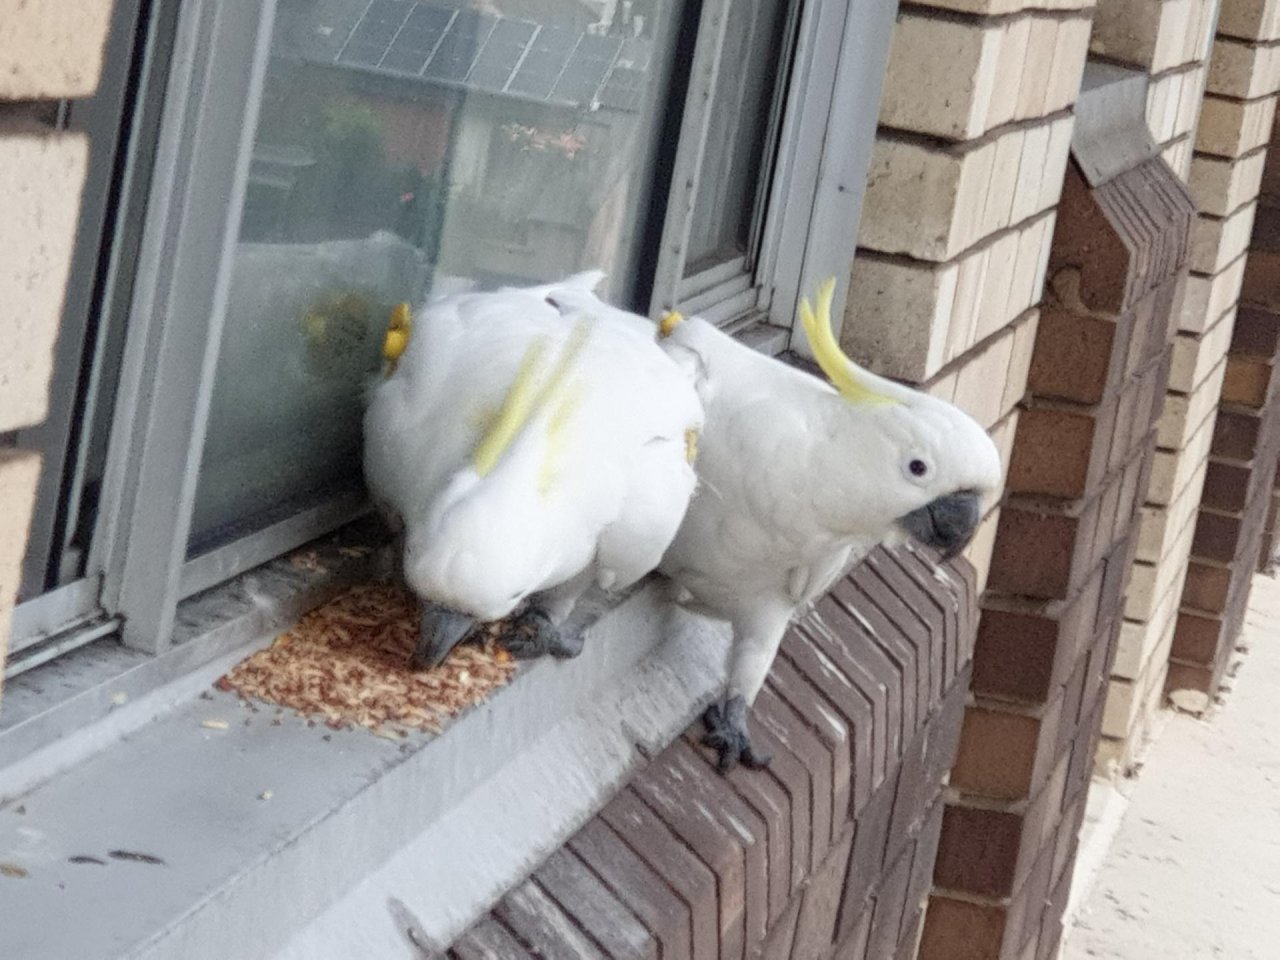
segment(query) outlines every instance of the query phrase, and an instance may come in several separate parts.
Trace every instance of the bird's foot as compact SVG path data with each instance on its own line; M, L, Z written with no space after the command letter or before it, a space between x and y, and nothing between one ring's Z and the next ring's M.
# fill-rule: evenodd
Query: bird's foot
M502 644L512 656L518 659L531 659L548 655L560 659L572 658L581 653L584 643L580 633L566 635L557 628L543 610L532 606L510 622L502 637Z
M723 703L715 703L708 707L703 718L706 731L701 742L718 752L717 768L723 773L729 772L740 762L748 768L758 769L767 765L771 759L769 755L758 752L752 744L747 726L748 708L742 696L732 696Z

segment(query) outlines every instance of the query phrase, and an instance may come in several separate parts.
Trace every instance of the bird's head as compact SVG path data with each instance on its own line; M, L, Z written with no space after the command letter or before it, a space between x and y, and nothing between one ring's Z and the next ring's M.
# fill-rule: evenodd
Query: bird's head
M1003 473L998 450L986 431L966 413L950 403L876 375L859 366L839 349L831 327L830 312L834 281L828 280L819 288L816 311L803 299L799 314L817 362L838 394L840 434L835 447L843 459L847 484L837 484L846 508L848 531L885 542L905 536L937 549L948 559L962 551L971 540L983 515L983 498L998 491Z

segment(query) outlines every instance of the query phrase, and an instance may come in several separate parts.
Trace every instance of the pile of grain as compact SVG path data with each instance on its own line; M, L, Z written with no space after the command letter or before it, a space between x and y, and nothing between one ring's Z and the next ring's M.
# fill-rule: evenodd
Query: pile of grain
M409 728L438 732L446 721L508 682L516 668L509 654L495 645L496 627L491 627L482 646L470 643L457 647L444 663L433 670L413 670L408 660L418 638L417 607L413 597L397 587L381 584L360 585L302 618L294 628L278 637L272 646L248 657L215 683L218 688L295 710L305 716L324 720L333 729L359 725L383 733L405 735Z

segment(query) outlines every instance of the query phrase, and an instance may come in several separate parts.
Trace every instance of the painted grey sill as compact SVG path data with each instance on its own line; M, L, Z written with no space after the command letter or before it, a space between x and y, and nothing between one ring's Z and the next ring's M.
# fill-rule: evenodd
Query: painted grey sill
M424 945L443 947L601 806L629 771L690 723L722 678L727 633L695 617L670 611L651 584L612 604L598 598L582 618L588 623L585 652L574 661L526 664L513 683L457 719L443 734L393 741L362 731L335 731L265 707L255 714L233 695L210 689L211 681L308 607L374 571L377 556L339 563L322 574L292 569L283 559L190 602L171 653L154 659L111 645L86 647L56 675L40 668L17 678L5 698L6 725L0 734L0 792L0 864L25 870L25 876L0 875L0 956L35 960L111 958L411 957Z

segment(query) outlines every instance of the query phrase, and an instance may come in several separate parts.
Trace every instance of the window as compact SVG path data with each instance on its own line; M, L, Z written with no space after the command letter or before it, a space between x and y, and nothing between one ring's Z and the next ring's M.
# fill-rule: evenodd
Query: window
M65 121L91 132L93 155L49 421L28 435L0 439L44 450L47 464L15 621L11 675L110 633L144 654L168 651L180 602L351 521L364 510L359 464L362 390L378 366L381 335L392 304L454 290L538 281L599 265L609 272L605 295L651 315L677 306L725 323L775 325L784 347L798 293L826 275L848 276L893 12L863 0L404 0L279 0L260 5L216 0L118 0L103 87L93 100L70 105Z

